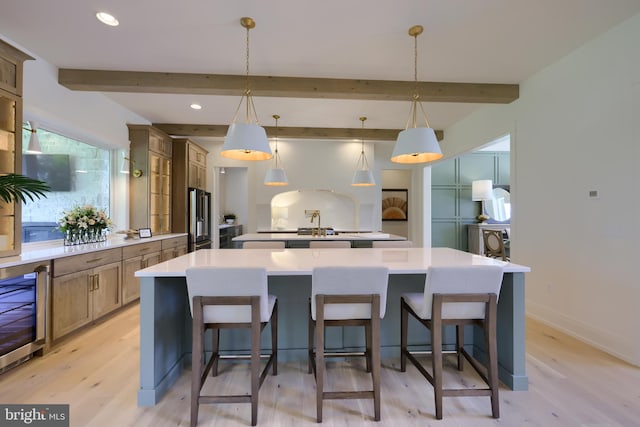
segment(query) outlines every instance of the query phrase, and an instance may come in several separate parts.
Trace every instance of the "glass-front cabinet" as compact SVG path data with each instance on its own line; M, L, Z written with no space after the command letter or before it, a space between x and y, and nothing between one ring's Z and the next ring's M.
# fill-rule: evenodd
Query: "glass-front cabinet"
M22 78L23 62L32 58L14 47L0 40L0 175L5 175L13 173L21 173L22 109ZM0 256L10 256L20 253L21 245L20 231L21 221L21 203L5 203L0 200Z
M131 229L150 228L153 234L165 234L171 232L172 180L172 145L170 136L152 126L144 125L128 125L129 129L131 169L130 180L130 225Z

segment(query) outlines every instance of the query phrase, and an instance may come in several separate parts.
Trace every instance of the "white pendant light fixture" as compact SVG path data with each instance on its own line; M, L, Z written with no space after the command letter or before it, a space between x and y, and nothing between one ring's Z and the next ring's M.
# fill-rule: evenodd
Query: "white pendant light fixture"
M246 35L246 84L245 91L241 99L225 138L221 153L223 157L239 160L267 160L273 157L269 144L265 130L259 124L249 86L249 30L255 27L255 22L252 18L244 17L240 21L241 25L247 30ZM245 104L245 122L236 121L244 100Z
M32 154L38 154L42 153L42 149L37 135L37 121L29 121L30 129L25 129L30 131L31 133L29 141L26 152Z
M361 148L361 152L358 161L357 168L353 176L352 182L351 186L375 186L375 181L373 175L369 167L364 150L364 123L367 118L363 116L358 119L362 122Z
M423 31L423 27L419 25L410 28L408 34L414 38L414 78L415 86L410 113L405 129L399 133L395 147L392 154L391 161L398 163L422 163L437 160L443 157L434 130L430 127L423 107L419 99L417 73L417 38ZM427 127L417 127L417 112L418 104Z
M274 168L268 170L265 176L264 184L268 186L288 186L288 181L285 170L278 166L279 159L278 142L278 120L280 116L276 114L272 116L275 120L275 150L274 154L275 166Z

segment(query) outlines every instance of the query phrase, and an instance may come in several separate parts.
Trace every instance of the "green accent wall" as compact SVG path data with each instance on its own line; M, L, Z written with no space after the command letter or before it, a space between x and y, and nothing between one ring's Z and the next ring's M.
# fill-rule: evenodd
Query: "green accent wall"
M468 251L467 225L478 221L474 218L480 214L481 203L471 201L471 188L473 180L491 179L494 185L510 185L510 152L499 152L481 151L442 161L432 166L432 247L449 247Z

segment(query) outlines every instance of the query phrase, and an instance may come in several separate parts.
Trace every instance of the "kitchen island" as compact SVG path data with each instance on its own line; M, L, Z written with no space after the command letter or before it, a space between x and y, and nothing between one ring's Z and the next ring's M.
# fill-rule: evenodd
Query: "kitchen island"
M529 272L529 267L500 261L448 248L326 249L223 249L199 250L136 272L136 276L141 278L140 326L140 388L138 394L138 406L154 406L177 379L184 365L191 362L191 318L187 296L185 273L187 268L196 266L265 267L269 278L269 291L279 298L279 360L305 360L307 353L307 334L308 302L311 286L311 273L314 267L323 266L383 265L390 269L387 313L381 324L381 349L383 357L399 357L400 305L400 294L409 291L423 291L425 274L429 266L500 265L505 273L498 306L498 351L500 379L513 390L526 390L529 385L525 370L525 328L524 273ZM355 334L351 328L333 329L327 336L327 346L337 349L359 348L364 345L359 334ZM247 335L221 335L221 349L243 350L249 348ZM482 353L482 334L475 331L467 335L465 344L481 357ZM427 347L428 340L425 334L413 327L415 334L409 337L410 346ZM448 333L445 343L454 343L455 334ZM263 344L268 347L269 334L265 332Z
M317 241L321 240L330 241L351 241L351 248L372 248L372 241L391 241L406 240L406 237L380 232L338 232L334 234L329 234L321 236L313 236L310 234L299 234L295 232L272 232L270 233L263 232L259 233L248 233L232 238L236 248L242 248L242 243L249 241L285 241L285 248L309 248L309 241Z

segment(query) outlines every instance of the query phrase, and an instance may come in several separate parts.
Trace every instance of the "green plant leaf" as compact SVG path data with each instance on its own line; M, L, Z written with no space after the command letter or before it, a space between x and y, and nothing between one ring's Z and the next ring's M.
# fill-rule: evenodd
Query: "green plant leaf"
M0 199L6 203L11 203L15 201L27 202L27 198L31 201L38 199L47 197L46 192L51 191L49 185L45 182L17 174L8 174L0 176Z

